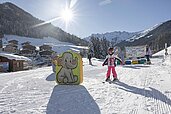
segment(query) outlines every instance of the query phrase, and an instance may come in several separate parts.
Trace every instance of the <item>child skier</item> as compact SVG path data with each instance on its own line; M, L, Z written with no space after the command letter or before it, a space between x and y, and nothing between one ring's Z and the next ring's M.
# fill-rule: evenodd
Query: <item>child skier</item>
M113 77L113 81L117 80L117 74L115 70L116 62L115 64L116 60L119 60L121 63L122 65L122 60L115 56L114 53L114 49L110 47L109 49L108 47L108 55L106 56L106 60L105 58L103 65L102 63L103 67L104 65L108 65L108 70L106 76L106 80L104 81L109 81L110 79L110 73L112 69Z

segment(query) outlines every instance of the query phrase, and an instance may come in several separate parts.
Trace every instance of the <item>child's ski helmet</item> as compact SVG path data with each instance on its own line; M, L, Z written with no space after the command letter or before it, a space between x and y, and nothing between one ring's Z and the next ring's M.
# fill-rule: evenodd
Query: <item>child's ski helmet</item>
M114 51L114 48L110 47L109 46L108 51Z

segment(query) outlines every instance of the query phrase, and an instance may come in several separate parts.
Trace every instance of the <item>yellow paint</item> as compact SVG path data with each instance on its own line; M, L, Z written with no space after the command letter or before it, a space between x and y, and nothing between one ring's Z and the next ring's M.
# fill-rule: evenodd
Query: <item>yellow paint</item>
M65 52L62 54L58 56L57 63L58 63L56 66L56 82L59 84L76 85L77 85L83 82L83 67L82 56L81 58L80 54L72 52L73 51L69 51ZM73 82L69 82L69 79L67 77L71 76L69 75L66 76L65 74L72 74L71 73L67 73L68 71L69 70L66 68L64 68L65 62L67 62L67 60L64 60L66 55L72 55L73 61L76 60L78 64L77 64L76 68L70 69L70 70L73 74L74 75ZM63 65L59 64L60 63L62 62L60 61L65 61ZM64 72L63 74L65 75L60 76L62 75L60 74L62 71L62 69ZM63 70L64 69L66 69L67 69L67 70ZM74 79L75 78L77 79ZM78 81L75 81L76 80Z
M138 64L138 60L134 60L133 59L132 64Z

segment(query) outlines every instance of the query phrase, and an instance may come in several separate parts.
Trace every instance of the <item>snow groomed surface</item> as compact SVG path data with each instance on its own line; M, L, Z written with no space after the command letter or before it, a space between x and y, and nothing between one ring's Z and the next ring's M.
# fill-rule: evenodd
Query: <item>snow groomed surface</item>
M32 70L28 71L15 72L11 73L4 73L0 74L0 114L6 114L10 113L19 114L60 114L111 114L115 113L120 114L163 114L167 114L171 113L171 82L170 84L171 76L171 65L165 63L171 63L171 58L167 57L165 61L161 58L155 58L151 59L153 64L149 65L137 64L133 65L117 66L116 69L118 75L119 81L111 84L107 83L103 84L102 81L104 81L107 69L106 67L102 67L102 60L94 59L92 61L93 65L89 65L87 58L83 59L84 79L83 83L80 85L56 85L55 79L55 75L52 71L52 67L46 67Z

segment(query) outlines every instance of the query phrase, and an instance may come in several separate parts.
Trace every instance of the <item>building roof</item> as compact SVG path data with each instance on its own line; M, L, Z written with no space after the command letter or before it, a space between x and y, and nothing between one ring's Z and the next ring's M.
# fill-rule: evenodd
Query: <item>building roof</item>
M35 46L28 44L30 45L23 45L22 48L24 49L35 50L37 48Z
M7 42L19 42L16 40L10 40Z
M0 56L8 58L10 60L18 60L31 61L31 59L27 58L27 57L15 55L6 53L0 53Z
M51 55L52 55L53 52L48 50L44 50L46 51L40 51L39 54L42 55L48 55L46 56Z

